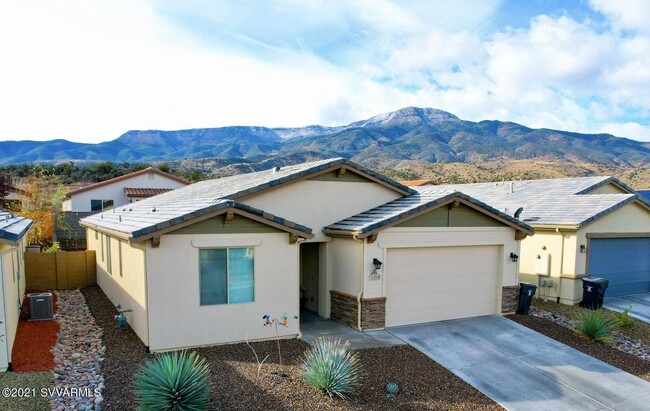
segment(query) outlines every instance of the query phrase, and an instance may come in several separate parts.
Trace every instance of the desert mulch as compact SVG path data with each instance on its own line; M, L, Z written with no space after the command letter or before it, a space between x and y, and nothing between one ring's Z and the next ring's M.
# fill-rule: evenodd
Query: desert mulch
M23 302L22 313L19 320L12 355L12 363L13 371L20 372L45 371L51 371L54 366L54 358L52 350L57 340L57 334L59 330L59 325L55 320L35 321L28 321L26 316L28 300L26 297ZM54 312L57 309L56 294L53 293ZM25 294L36 292L45 292L42 290L37 290L27 289Z
M276 341L251 343L260 358L269 357L261 368L259 379L257 375L258 366L251 348L244 344L236 344L194 349L197 353L208 361L211 374L211 400L214 409L233 410L474 410L501 410L500 406L441 366L418 351L408 346L377 349L359 350L359 355L363 371L361 385L358 391L347 400L332 398L304 383L300 375L299 367L300 361L308 345L302 341L293 339L280 341L283 364L281 373ZM102 369L106 385L104 400L105 409L112 410L135 409L135 404L132 392L134 374L146 358L153 358L154 354L147 354L143 344L131 329L118 329L115 324L116 310L98 286L81 289L99 326L104 330L103 339L107 349ZM388 382L397 382L401 390L395 398L387 398L385 387Z
M605 344L589 340L575 332L544 318L521 315L511 315L506 317L516 322L591 356L650 382L650 361L645 360L631 354L623 352Z

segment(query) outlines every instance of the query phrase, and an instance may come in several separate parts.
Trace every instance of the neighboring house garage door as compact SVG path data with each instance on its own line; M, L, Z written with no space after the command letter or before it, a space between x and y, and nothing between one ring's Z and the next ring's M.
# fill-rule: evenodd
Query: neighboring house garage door
M609 280L609 285L605 295L610 296L650 292L650 238L610 238L604 239L590 238L588 274L592 276L605 278Z
M387 266L385 270L386 292L386 327L421 323L467 317L496 314L499 278L500 247L495 246L441 247L389 249L387 253Z

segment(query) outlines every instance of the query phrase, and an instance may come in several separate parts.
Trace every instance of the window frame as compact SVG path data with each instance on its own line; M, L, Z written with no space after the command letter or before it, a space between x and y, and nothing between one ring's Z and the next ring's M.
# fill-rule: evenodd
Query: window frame
M114 208L114 200L110 199L91 199L90 202L90 211L93 212L102 212ZM93 209L93 202L100 202L100 208L98 209Z
M199 248L197 253L198 261L198 273L199 279L198 294L199 307L219 306L225 306L255 303L257 296L255 260L255 251L253 246L225 246L223 247L209 247ZM227 301L223 303L202 303L201 298L202 285L201 262L201 252L210 250L226 250L226 256L225 260L226 266L226 291ZM248 250L244 253L247 255L249 251L252 251L252 281L253 293L251 301L233 302L230 301L231 297L230 286L231 286L230 259L230 249L237 249Z

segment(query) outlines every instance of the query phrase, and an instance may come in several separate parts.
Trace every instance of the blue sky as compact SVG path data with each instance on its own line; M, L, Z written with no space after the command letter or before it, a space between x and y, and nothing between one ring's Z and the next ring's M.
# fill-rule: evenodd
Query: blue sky
M87 1L5 0L0 5L0 113L0 140L43 140L59 138L83 142L108 141L131 129L177 129L239 125L280 126L341 125L408 106L440 108L472 121L491 119L517 122L525 125L591 133L603 132L650 142L650 2L643 0L425 0L403 1L373 0L341 1L326 0L242 1L152 1L144 0Z

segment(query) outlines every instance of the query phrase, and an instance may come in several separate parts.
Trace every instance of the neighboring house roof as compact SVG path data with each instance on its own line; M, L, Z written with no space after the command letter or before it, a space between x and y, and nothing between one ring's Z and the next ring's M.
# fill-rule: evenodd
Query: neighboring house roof
M14 244L22 239L33 224L32 220L10 213L0 211L0 242L9 243Z
M364 238L374 233L431 210L455 201L459 201L492 217L514 228L532 236L533 231L532 227L488 205L460 192L443 190L437 188L427 187L417 194L411 196L398 199L348 218L328 226L323 231L328 234L339 235L356 235L360 238Z
M632 189L615 178L605 176L603 177L585 177L538 180L529 180L468 184L442 185L436 187L443 189L460 191L491 205L509 215L514 215L519 208L524 208L518 218L534 227L547 226L569 226L577 229L635 200L645 207L649 207L636 194L585 194L606 184L612 183L633 193Z
M66 197L70 198L74 195L81 193L100 187L124 180L128 180L130 178L152 172L161 176L163 176L176 181L183 184L189 185L191 182L180 177L164 172L152 167L150 167L138 171L127 174L107 180L100 182L88 185L71 191L66 194Z
M125 195L128 197L147 198L155 195L162 194L167 192L172 191L172 189L164 188L124 188Z
M425 179L421 179L419 180L400 180L398 181L399 183L409 187L428 186L435 185L431 180Z
M224 200L235 200L271 189L281 185L337 170L354 172L402 194L414 194L418 192L366 168L342 158L337 158L283 167L277 167L273 169L211 180L202 181L122 207L117 207L111 211L97 214L82 220L83 225L103 228L120 233L125 233L133 239L139 239L161 230L171 231L169 227L190 221L225 207ZM311 229L259 210L236 202L230 201L228 207L261 216L301 233L311 238Z

